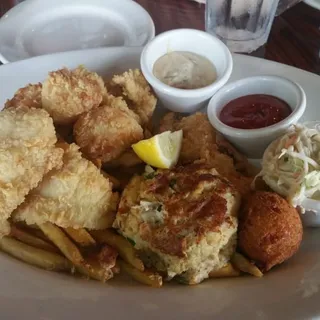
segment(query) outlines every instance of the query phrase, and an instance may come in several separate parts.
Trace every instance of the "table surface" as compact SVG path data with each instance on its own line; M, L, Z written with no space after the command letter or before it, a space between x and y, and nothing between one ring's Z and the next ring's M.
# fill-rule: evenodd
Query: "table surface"
M273 26L266 48L265 58L271 60L283 63L303 69L320 75L320 11L314 9L303 3L299 3L282 14L275 19ZM204 11L205 5L189 0L135 0L149 12L155 23L157 33L172 29L185 27L189 28L204 29ZM10 0L0 0L0 16L10 9L14 1Z

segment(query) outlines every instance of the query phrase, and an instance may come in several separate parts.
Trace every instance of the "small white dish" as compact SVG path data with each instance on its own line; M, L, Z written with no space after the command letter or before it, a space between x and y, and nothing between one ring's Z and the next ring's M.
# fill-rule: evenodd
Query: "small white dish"
M228 80L231 74L233 66L232 56L228 48L217 38L205 32L193 29L177 29L160 34L147 44L142 53L140 62L142 71L147 81L150 83L159 99L166 108L176 112L189 113L200 109L205 106L208 101ZM173 51L187 51L201 55L205 57L212 62L216 69L217 73L217 80L210 85L202 88L189 90L174 88L165 84L155 77L153 73L153 67L155 62L162 56Z
M0 19L0 59L3 64L45 54L91 48L117 46L143 46L154 37L155 33L154 23L147 11L134 1L124 0L45 0L29 0L21 3L13 8Z
M320 227L320 201L318 200L310 199L306 199L302 202L301 206L305 209L305 213L301 214L301 218L304 226L307 227Z
M285 78L277 76L256 76L246 78L230 83L218 91L212 98L209 103L207 113L211 124L220 132L244 154L249 158L256 159L261 159L265 149L271 142L280 136L293 124L297 123L304 113L306 106L306 96L304 91L301 86L294 82ZM240 129L231 127L221 122L219 118L222 108L231 101L240 97L253 94L264 94L274 96L286 102L292 108L292 113L286 118L278 123L268 127L257 129Z

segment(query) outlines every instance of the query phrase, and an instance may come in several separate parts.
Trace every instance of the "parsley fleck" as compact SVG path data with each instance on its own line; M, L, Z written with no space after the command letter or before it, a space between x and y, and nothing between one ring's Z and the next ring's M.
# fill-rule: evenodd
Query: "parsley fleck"
M135 242L135 241L130 238L126 237L128 238L126 238L134 247L136 243Z
M150 172L152 173L145 174L144 177L146 180L153 179L155 176L155 172Z

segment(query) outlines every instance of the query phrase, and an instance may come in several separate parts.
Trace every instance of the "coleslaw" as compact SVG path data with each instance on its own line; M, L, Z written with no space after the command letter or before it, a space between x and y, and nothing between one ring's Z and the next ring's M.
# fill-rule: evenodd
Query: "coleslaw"
M262 169L256 178L261 176L268 186L281 195L286 197L287 201L295 207L299 207L303 213L304 209L300 206L305 199L311 199L320 200L320 132L316 129L301 125L296 125L291 127L287 133L270 144L265 151L262 162Z

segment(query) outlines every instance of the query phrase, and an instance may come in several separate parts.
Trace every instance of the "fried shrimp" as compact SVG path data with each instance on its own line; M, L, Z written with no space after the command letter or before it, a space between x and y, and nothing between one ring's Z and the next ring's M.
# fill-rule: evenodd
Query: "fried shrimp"
M91 159L101 159L101 161L105 163L117 158L118 157L133 144L143 139L143 130L138 121L138 116L128 108L125 101L120 97L116 98L109 95L108 100L108 105L104 105L94 109L80 116L74 126L74 134L75 140L85 154Z
M37 108L41 108L42 106L41 97L42 85L43 84L40 83L36 84L29 84L26 86L17 90L12 99L8 100L5 104L4 109L10 108L12 107L16 108L20 107Z
M48 77L43 84L42 95L42 104L44 109L47 110L54 120L55 124L72 124L77 118L81 114L90 110L95 107L99 106L102 101L106 91L102 78L97 74L93 72L90 72L85 68L81 66L73 70L63 69L50 73Z
M183 140L179 163L183 165L195 162L204 163L216 169L222 175L229 179L237 188L241 194L245 194L250 191L250 185L253 178L248 176L252 172L252 168L244 157L224 139L217 133L208 120L207 116L202 113L197 113L184 117L178 114L172 113L167 113L161 121L159 131L163 132L168 130L172 131L183 130Z
M152 116L156 106L157 100L152 92L151 88L143 76L140 70L136 69L134 70L130 70L120 75L113 76L111 83L111 92L115 93L119 93L121 87L122 94L128 104L128 107L138 115L140 120L139 123L143 126L148 124Z

